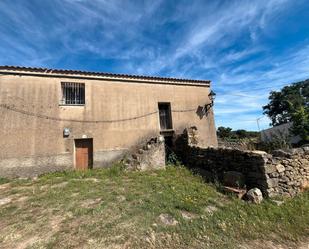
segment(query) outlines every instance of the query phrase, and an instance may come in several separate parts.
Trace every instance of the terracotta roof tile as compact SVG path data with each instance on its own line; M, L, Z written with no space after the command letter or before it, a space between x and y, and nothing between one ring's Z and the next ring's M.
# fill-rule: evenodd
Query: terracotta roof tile
M113 73L99 72L84 71L76 70L54 69L45 68L31 67L14 66L10 66L4 65L6 66L0 66L0 70L18 71L22 71L40 73L60 74L75 75L96 76L102 76L119 78L138 79L145 80L158 81L179 82L187 83L206 84L210 84L210 80L196 80L192 79L174 78L165 77L147 76L138 75L120 74Z

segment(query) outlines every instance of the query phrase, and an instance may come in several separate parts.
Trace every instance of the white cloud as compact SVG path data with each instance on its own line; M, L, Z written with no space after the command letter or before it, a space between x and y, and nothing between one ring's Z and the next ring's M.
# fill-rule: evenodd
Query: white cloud
M293 0L270 0L204 1L176 1L168 11L163 8L168 5L168 1L128 1L88 0L18 1L12 5L8 0L0 1L0 56L0 64L16 64L30 66L42 66L47 67L55 65L69 57L77 58L82 57L117 61L120 72L150 75L166 75L174 77L206 78L213 81L213 86L217 93L216 106L217 124L226 124L230 121L230 126L239 127L255 127L250 125L262 112L262 106L267 103L268 92L285 84L309 77L309 48L308 41L304 41L291 49L275 53L262 41L264 36L271 37L276 22L296 4ZM42 11L36 11L38 6L43 6Z

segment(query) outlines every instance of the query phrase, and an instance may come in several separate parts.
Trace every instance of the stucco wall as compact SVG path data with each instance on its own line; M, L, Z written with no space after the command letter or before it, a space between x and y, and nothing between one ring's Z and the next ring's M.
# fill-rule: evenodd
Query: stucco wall
M113 158L144 140L159 135L158 102L171 102L173 127L176 133L181 133L185 127L194 126L198 127L200 134L199 146L205 147L217 145L216 135L212 111L207 117L200 117L196 111L208 101L209 88L200 86L139 83L119 81L109 81L89 79L71 79L64 77L47 77L12 75L1 75L0 80L0 135L0 165L3 165L4 160L17 159L41 156L49 157L65 154L70 155L74 163L74 138L86 137L93 138L94 159L95 167L99 167L108 163L107 157ZM82 106L60 106L61 92L61 82L78 82L85 83L86 90L86 104ZM148 114L144 117L120 122L101 122L108 120L117 120L141 116ZM63 137L63 128L70 128L71 134L67 139ZM35 162L36 166L45 167L45 163ZM60 121L64 119L76 121ZM15 163L16 168L21 164ZM104 158L104 154L108 156Z
M302 140L301 139L300 136L295 136L292 134L291 134L290 130L292 127L293 123L291 122L283 124L264 130L261 131L261 140L264 142L270 142L278 140L285 140L289 142L290 143L295 144Z

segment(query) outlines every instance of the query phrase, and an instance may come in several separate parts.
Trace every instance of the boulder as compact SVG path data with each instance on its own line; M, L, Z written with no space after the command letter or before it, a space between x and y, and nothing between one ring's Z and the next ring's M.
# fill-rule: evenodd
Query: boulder
M263 196L261 190L257 188L252 188L254 189L250 189L247 193L246 196L248 200L249 201L256 204L260 204L262 202L263 198Z

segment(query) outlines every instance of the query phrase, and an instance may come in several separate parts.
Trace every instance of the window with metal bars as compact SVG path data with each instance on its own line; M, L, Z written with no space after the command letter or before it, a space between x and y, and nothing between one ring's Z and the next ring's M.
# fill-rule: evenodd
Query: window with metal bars
M160 103L158 104L159 110L160 126L161 130L171 130L172 128L172 120L171 111L171 107L170 103Z
M66 105L84 105L85 103L85 84L83 83L75 83L67 82L63 82L61 83L62 91L62 97L61 104Z

